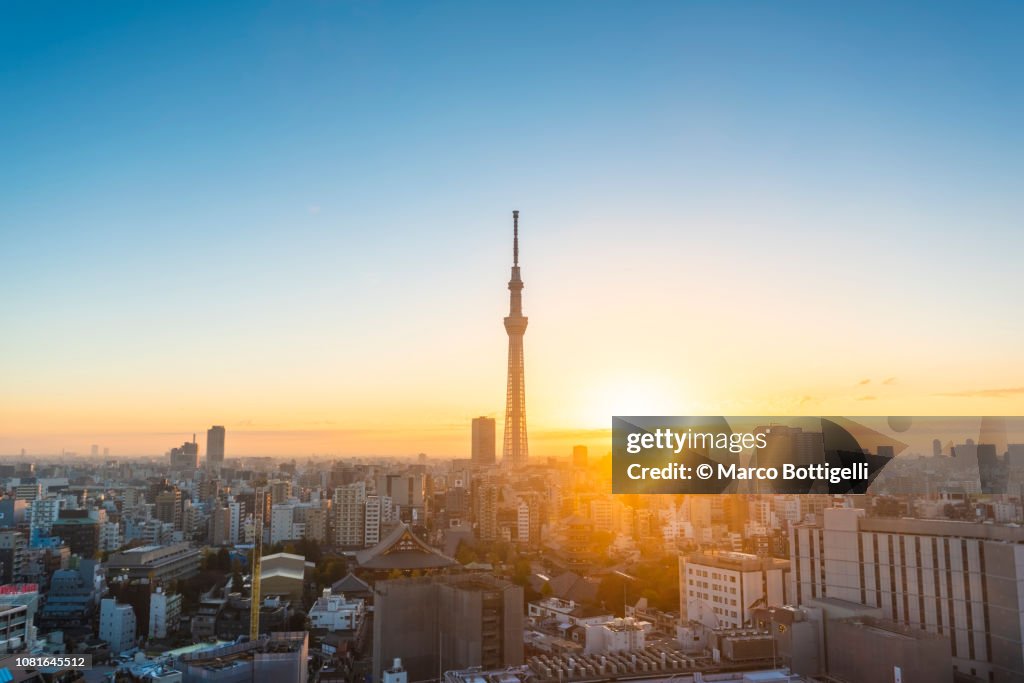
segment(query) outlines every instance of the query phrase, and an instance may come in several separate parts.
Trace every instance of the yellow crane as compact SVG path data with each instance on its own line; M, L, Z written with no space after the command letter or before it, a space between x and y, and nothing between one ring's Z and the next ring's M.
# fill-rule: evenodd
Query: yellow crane
M259 636L261 564L264 515L264 489L261 487L256 489L254 519L255 534L251 570L251 588L250 641L257 641Z

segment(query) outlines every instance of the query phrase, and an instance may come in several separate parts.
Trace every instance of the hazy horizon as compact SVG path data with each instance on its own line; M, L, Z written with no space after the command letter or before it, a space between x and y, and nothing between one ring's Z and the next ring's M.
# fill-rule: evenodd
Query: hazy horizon
M31 4L0 8L0 86L5 94L6 163L0 168L0 316L8 324L0 343L0 453L80 451L103 441L115 452L163 452L214 423L228 427L230 449L466 455L472 416L496 416L500 441L504 406L512 209L520 209L527 411L531 456L560 455L580 441L599 454L612 415L1024 414L1024 321L1019 310L1023 158L1018 64L1024 62L1019 5L747 5L741 13L726 4L334 5L174 5L64 8L58 17Z

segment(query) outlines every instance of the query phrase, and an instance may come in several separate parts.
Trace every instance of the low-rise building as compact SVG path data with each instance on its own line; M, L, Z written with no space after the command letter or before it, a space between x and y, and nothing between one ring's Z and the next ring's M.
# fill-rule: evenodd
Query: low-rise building
M133 608L127 604L119 604L114 598L106 598L101 600L99 638L109 644L111 653L119 653L132 648L135 644L136 634L136 620Z
M365 602L360 599L349 599L342 595L334 595L330 589L325 589L309 611L309 617L312 629L324 629L331 632L349 630L357 631L365 615Z
M604 654L642 650L645 646L645 631L642 623L627 617L612 620L602 624L586 626L585 645L584 654Z
M538 624L548 621L554 621L564 628L580 625L598 625L606 623L614 619L614 614L604 609L581 605L571 600L550 597L528 603L528 616L534 623Z
M89 627L99 602L103 586L103 574L102 569L96 560L82 560L75 569L58 570L53 574L43 607L40 613L40 627L48 630L77 631L90 631Z
M265 595L275 595L283 597L296 604L302 605L307 578L313 571L315 564L305 560L304 556L287 553L276 553L262 557L261 565L261 592Z
M272 681L276 683L306 683L308 679L308 665L309 647L308 632L275 632L254 642L245 642L207 649L183 655L179 661L184 683L206 683L210 681Z
M105 564L109 575L112 580L131 582L140 581L144 582L165 583L172 580L189 578L197 574L200 568L201 559L200 550L191 547L187 542L163 546L149 545L129 549L112 555Z
M0 607L0 653L18 652L24 650L31 638L29 633L33 628L29 618L27 605L11 605Z
M789 561L729 551L725 552L681 554L679 558L680 609L683 620L699 621L710 627L723 628L741 627L751 620L752 610L758 607L787 604L786 596L790 566Z

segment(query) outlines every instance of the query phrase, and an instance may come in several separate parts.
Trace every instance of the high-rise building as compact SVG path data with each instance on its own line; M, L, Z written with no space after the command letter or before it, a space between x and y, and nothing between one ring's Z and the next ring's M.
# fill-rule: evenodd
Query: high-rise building
M381 511L382 497L378 495L370 495L366 497L365 505L364 524L364 547L370 547L379 543L381 539Z
M522 466L527 462L528 456L523 338L527 327L528 318L522 314L522 290L524 285L520 275L518 240L518 211L513 211L514 229L513 262L508 288L510 292L510 306L509 315L504 318L504 325L509 338L506 407L504 429L503 465L515 467Z
M477 465L489 465L495 463L496 455L496 419L482 416L472 419L472 464Z
M215 507L210 514L210 531L209 533L210 545L217 546L228 545L231 541L231 510L226 507Z
M365 539L364 523L365 519L366 488L364 482L357 482L346 486L338 487L335 491L332 503L332 510L334 514L334 522L335 544L341 547L359 548L363 546Z
M220 467L223 463L225 452L225 441L226 431L224 426L212 426L207 432L206 455L207 465L211 467Z
M486 670L518 665L523 662L523 587L487 575L471 574L400 579L377 582L374 591L373 648L374 680L381 680L382 671L400 656L411 680L426 680L437 676L438 671L479 667Z
M58 519L54 521L51 530L52 536L60 537L69 547L72 553L88 559L94 558L99 551L101 531L99 521L90 517L87 510L61 510Z
M391 503L402 520L410 523L422 521L425 510L425 503L428 498L426 490L427 477L420 471L410 471L403 474L388 474L377 477L376 484L376 493L389 498Z
M295 506L290 504L282 504L273 504L271 515L271 520L270 543L274 544L298 538L295 534Z
M182 495L180 489L174 488L173 489L161 492L155 498L154 516L159 521L173 524L176 530L182 529Z
M269 483L270 505L283 504L287 503L290 499L292 494L292 489L291 482L286 480L276 480Z
M15 487L15 498L19 500L34 501L40 498L42 494L42 487L37 483L21 483Z
M325 501L320 508L312 508L307 512L304 530L304 538L322 543L326 543L329 539L329 517L330 509Z
M31 509L28 501L8 497L0 500L0 527L14 527L23 525L26 523L31 523L30 513ZM37 501L32 501L33 504Z
M178 629L180 618L182 602L182 594L171 594L165 593L162 587L157 587L150 597L149 624L149 638L165 638L172 632Z
M169 456L170 465L172 468L191 469L198 467L198 446L194 433L192 442L185 442L179 447L171 449Z
M23 581L23 568L25 552L27 545L24 535L17 531L0 531L0 580L6 584L19 582Z
M490 481L475 482L474 489L474 502L477 538L484 541L492 541L497 540L499 535L498 520L499 486Z
M588 463L588 450L586 445L577 445L573 447L572 456L572 462L574 468L581 469L587 468Z
M976 679L999 683L1024 680L1024 625L1020 619L1024 593L1020 578L1024 575L1024 529L1015 525L976 524L959 521L898 518L868 518L860 508L825 509L822 520L793 527L789 535L792 566L790 597L798 603L819 597L876 607L886 619L948 637L955 669Z
M242 542L243 538L242 526L245 513L245 506L241 501L233 500L228 503L228 508L230 512L229 542L234 545Z

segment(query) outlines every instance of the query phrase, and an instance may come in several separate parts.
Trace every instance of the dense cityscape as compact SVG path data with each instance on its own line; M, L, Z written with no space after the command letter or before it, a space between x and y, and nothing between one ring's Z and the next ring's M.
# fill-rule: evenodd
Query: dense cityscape
M96 666L85 677L114 674L117 680L188 681L260 680L271 671L282 681L430 680L579 681L606 678L668 679L703 672L706 680L744 680L745 672L786 672L749 680L872 681L898 667L906 680L1021 680L1020 589L1024 566L1021 490L982 495L964 459L945 455L900 457L887 481L891 495L612 496L609 491L609 456L591 457L582 446L568 456L508 468L495 461L494 419L473 419L470 457L459 460L226 458L230 437L221 426L208 429L204 458L195 439L172 448L166 458L59 457L10 461L0 466L5 496L0 503L0 621L6 662L16 653L90 653ZM252 551L262 533L258 640L250 641ZM47 680L75 680L78 672L47 671ZM1010 446L1004 458L1021 468L1020 446ZM873 656L850 658L853 642ZM928 495L899 492L909 482Z
M37 456L24 452L0 464L0 646L6 654L1 663L23 680L88 681L341 683L367 682L528 683L611 680L781 682L1024 681L1024 509L1024 444L935 441L932 454L901 454L878 475L871 495L612 495L611 453L593 456L582 445L563 455L529 457L527 442L523 310L518 221L515 211L509 316L504 321L509 343L504 440L499 459L495 418L482 416L466 425L466 458L282 458L231 456L231 436L223 425L206 429L204 449L195 434L160 457L116 457L98 443L88 455ZM823 435L776 425L763 446L782 460L802 461ZM17 666L24 655L89 654L92 669Z

